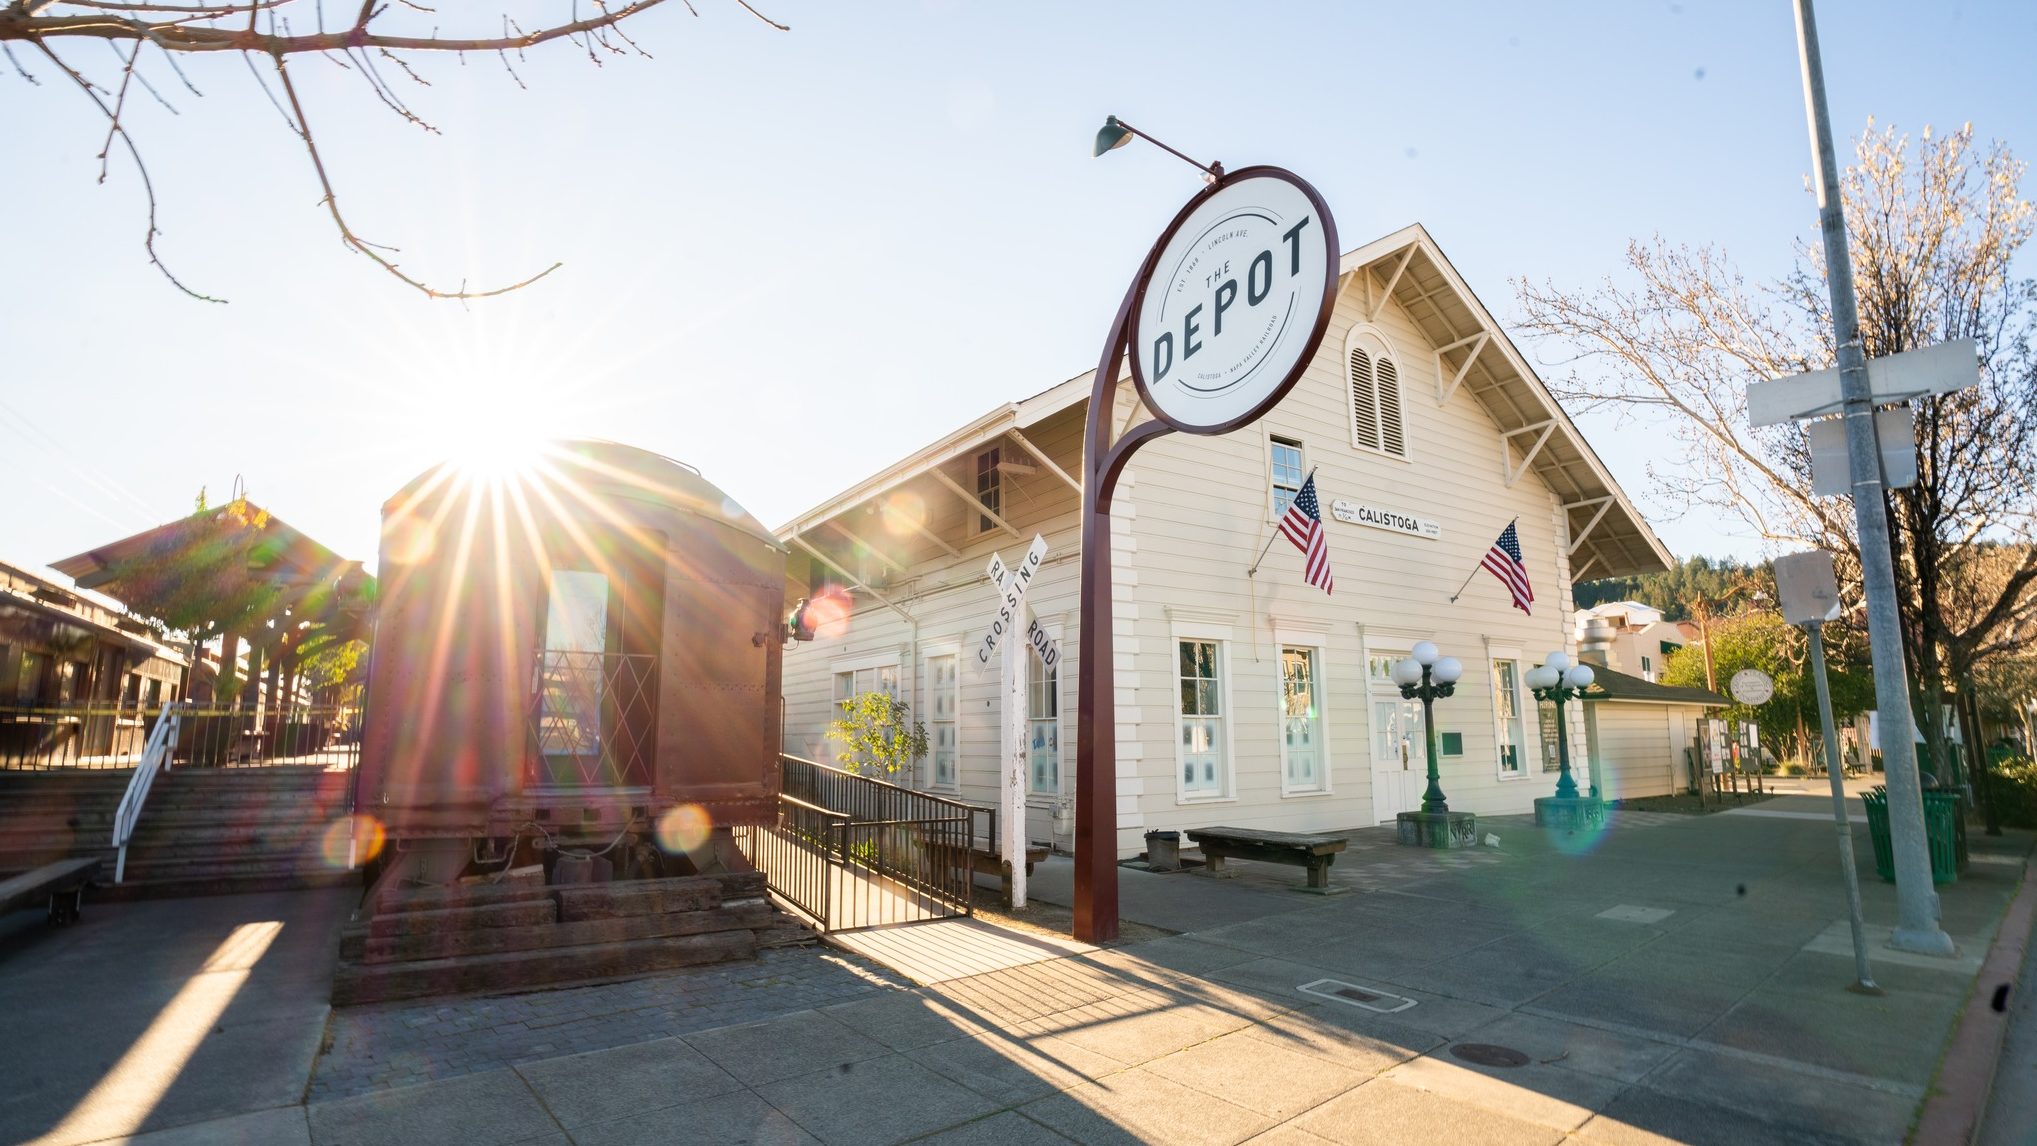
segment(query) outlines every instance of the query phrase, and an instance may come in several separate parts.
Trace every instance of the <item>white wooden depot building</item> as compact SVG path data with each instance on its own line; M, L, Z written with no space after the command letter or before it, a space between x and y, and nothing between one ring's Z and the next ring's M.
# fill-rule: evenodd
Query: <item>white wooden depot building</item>
M1333 323L1304 378L1268 417L1222 437L1165 436L1143 447L1119 484L1113 515L1119 853L1137 854L1147 830L1219 825L1305 831L1374 825L1418 806L1426 775L1419 702L1401 700L1387 672L1418 640L1431 639L1466 666L1455 697L1437 702L1443 786L1453 810L1521 814L1554 788L1554 710L1538 711L1523 676L1551 648L1575 653L1572 581L1666 569L1671 557L1545 387L1423 228L1416 224L1344 254ZM1086 374L995 410L815 507L778 531L794 552L788 598L826 598L820 635L785 655L785 750L831 763L835 749L822 736L836 699L875 687L895 692L928 727L932 749L908 784L995 805L1002 715L1000 657L981 668L975 652L1000 601L984 570L993 552L1016 564L1036 534L1049 545L1025 603L1064 653L1056 671L1028 655L1028 837L1066 849L1073 840L1081 436L1093 380ZM1274 532L1288 500L1313 469L1336 580L1334 597L1304 583L1299 552ZM1535 596L1532 617L1514 608L1502 584L1481 570L1454 605L1449 598L1514 518ZM1572 711L1573 765L1586 768L1585 720ZM1131 417L1137 398L1126 384L1116 416ZM1271 537L1273 544L1256 576L1246 574Z

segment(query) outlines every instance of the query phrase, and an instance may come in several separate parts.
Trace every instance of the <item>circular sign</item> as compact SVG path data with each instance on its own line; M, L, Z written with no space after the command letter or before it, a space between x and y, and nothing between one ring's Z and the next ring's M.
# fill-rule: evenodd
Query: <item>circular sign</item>
M1771 698L1774 692L1774 682L1770 676L1761 670L1749 668L1736 672L1730 680L1729 689L1734 699L1744 705L1757 706L1764 703Z
M1130 331L1132 376L1144 401L1157 417L1180 431L1207 434L1228 432L1260 417L1292 387L1322 341L1335 300L1339 256L1334 223L1321 196L1305 181L1282 169L1260 166L1232 172L1183 208L1156 244L1138 280Z

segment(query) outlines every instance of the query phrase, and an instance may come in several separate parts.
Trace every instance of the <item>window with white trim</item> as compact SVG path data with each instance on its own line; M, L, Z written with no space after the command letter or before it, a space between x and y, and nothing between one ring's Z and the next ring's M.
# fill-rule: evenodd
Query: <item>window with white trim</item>
M866 692L883 691L895 699L900 698L899 669L896 663L839 671L834 674L834 699L838 702L844 701Z
M1057 795L1060 791L1058 738L1059 734L1058 667L1047 668L1039 657L1028 651L1023 654L1027 664L1028 758L1029 791L1035 794Z
M1656 678L1651 657L1642 654L1639 658L1642 678L1647 681L1654 682Z
M949 652L927 656L926 673L929 693L926 725L928 734L930 786L952 789L958 785L959 765L959 659L956 653Z
M1492 662L1498 752L1497 769L1501 778L1519 777L1526 774L1527 746L1523 712L1522 672L1518 659L1495 658Z
M1304 458L1302 444L1296 440L1273 436L1270 440L1271 506L1273 519L1277 521L1283 517L1300 490L1304 477Z
M1281 651L1283 792L1288 793L1321 791L1324 787L1323 729L1319 649L1307 646L1283 645Z
M1377 336L1368 333L1353 337L1348 344L1347 357L1352 437L1353 446L1404 458L1408 456L1406 433L1397 363L1391 352Z
M978 515L977 533L986 533L998 528L990 515L1002 513L1001 488L1001 448L993 446L979 453L976 458L975 490L977 501L988 513Z
M1181 726L1182 793L1185 799L1222 796L1226 770L1224 717L1222 692L1223 642L1213 640L1185 639L1178 640L1179 707Z

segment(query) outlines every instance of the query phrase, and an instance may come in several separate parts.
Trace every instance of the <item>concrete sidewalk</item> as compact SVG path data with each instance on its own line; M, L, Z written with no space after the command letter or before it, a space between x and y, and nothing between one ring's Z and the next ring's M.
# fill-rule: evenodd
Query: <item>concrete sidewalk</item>
M1243 863L1237 880L1123 871L1125 916L1163 926L1201 922L1182 935L901 989L772 1018L216 1121L137 1139L146 1143L653 1142L1014 1142L1884 1143L1901 1141L1972 981L1971 961L1878 957L1879 999L1849 993L1851 953L1830 943L1845 917L1829 826L1785 817L1620 818L1593 838L1554 836L1502 817L1485 824L1502 847L1457 857L1393 847L1363 832L1332 874L1356 892L1327 898L1293 894L1298 870ZM2017 863L1979 862L1944 894L1945 924L1969 954L1985 946L2023 872ZM1870 876L1863 888L1871 921L1893 921L1893 891ZM2024 855L2033 839L2025 833L1973 842L1982 855ZM1034 893L1052 899L1065 863L1040 870Z

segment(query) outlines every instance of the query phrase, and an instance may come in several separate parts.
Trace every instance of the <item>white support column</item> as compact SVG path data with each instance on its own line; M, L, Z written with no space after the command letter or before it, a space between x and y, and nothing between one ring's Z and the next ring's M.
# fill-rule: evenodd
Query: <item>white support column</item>
M1009 869L1013 908L1023 908L1027 901L1025 862L1026 843L1025 814L1027 727L1026 658L1031 655L1022 632L1014 631L1003 641L1003 701L1001 813L1002 836L998 849ZM1021 609L1022 616L1031 610Z

